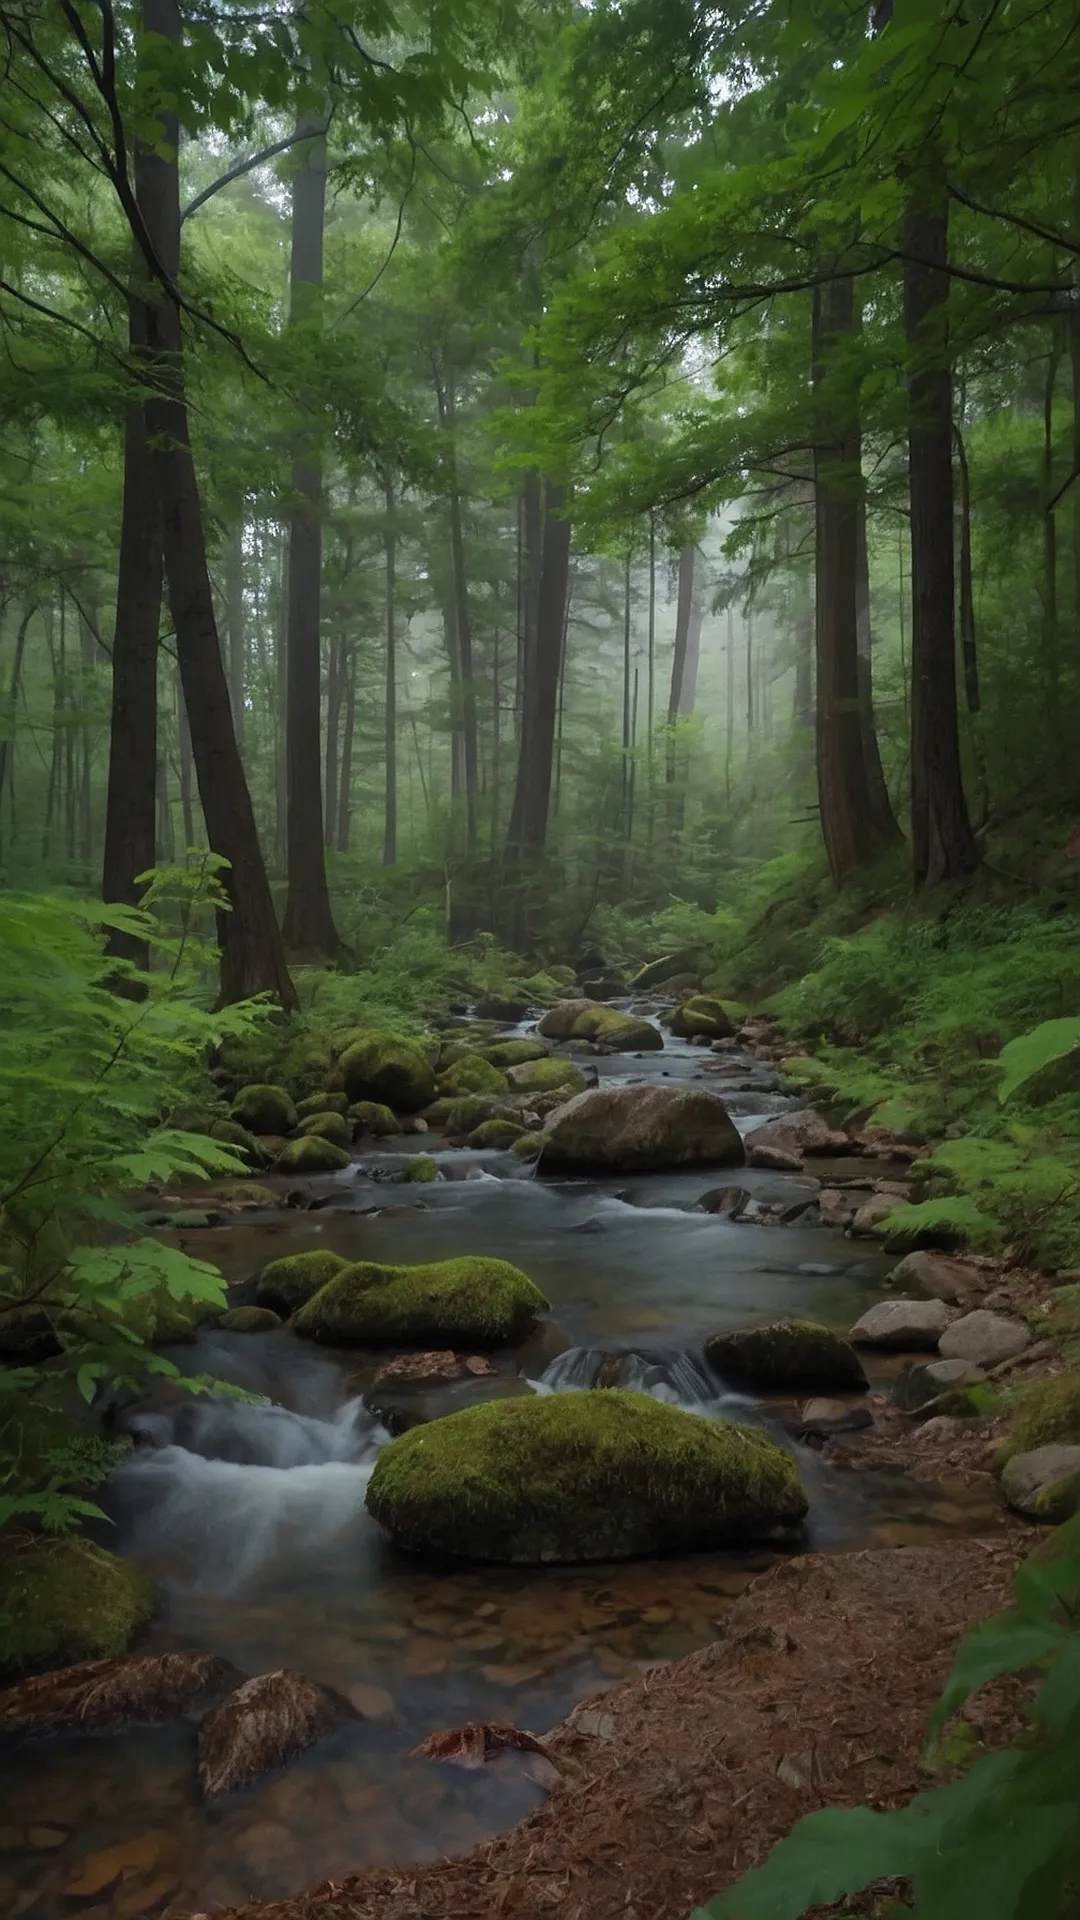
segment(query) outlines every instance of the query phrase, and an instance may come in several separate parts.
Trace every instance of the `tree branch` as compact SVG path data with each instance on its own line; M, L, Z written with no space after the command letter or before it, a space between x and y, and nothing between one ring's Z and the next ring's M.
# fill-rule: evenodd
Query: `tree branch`
M327 127L303 132L296 132L285 138L269 145L237 163L193 198L181 211L181 225L222 189L279 154L297 145L325 134Z

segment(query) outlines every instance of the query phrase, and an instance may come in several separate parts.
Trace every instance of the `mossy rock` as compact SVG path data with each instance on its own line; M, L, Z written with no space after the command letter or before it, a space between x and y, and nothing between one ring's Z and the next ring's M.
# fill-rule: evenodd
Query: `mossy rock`
M1027 1557L1027 1564L1043 1565L1063 1560L1075 1560L1080 1564L1080 1512L1075 1512L1071 1517L1038 1540Z
M275 1076L289 1091L294 1099L301 1099L328 1089L337 1092L342 1090L342 1081L335 1062L329 1039L323 1035L301 1033L294 1036L274 1059Z
M645 964L629 979L628 984L632 991L640 992L666 983L680 974L696 971L697 955L691 950L681 950Z
M710 1038L730 1038L734 1032L733 1025L720 1001L711 995L694 994L672 1013L668 1022L671 1032L679 1037L688 1038L704 1035Z
M764 1326L715 1335L705 1341L705 1352L710 1362L722 1376L765 1390L813 1390L866 1389L869 1383L856 1351L844 1340L820 1324L786 1318Z
M495 1117L481 1123L467 1138L467 1146L476 1149L510 1149L526 1130L519 1123L504 1117Z
M478 1054L472 1053L465 1056L450 1066L440 1077L440 1092L455 1097L471 1094L505 1094L510 1089L506 1074Z
M534 1093L563 1092L568 1099L574 1093L584 1091L589 1083L580 1068L571 1060L550 1056L542 1060L535 1060L510 1069L509 1078L515 1090L527 1094Z
M442 1124L447 1134L453 1137L464 1137L475 1131L477 1127L489 1119L503 1117L501 1111L502 1103L498 1097L487 1095L470 1095L452 1101L446 1109Z
M300 1121L299 1132L302 1138L318 1138L328 1141L341 1148L346 1148L350 1145L352 1137L352 1129L344 1116L335 1112L324 1112L312 1115Z
M581 999L561 1001L541 1018L537 1030L541 1035L558 1040L589 1040L606 1051L637 1051L663 1050L664 1042L659 1029L646 1020L620 1012L604 1004Z
M462 1257L427 1265L391 1266L364 1261L347 1267L312 1297L296 1315L293 1323L296 1333L328 1343L429 1344L435 1347L493 1347L506 1344L528 1332L549 1304L525 1274L503 1260L477 1257Z
M296 1103L297 1114L299 1120L326 1113L336 1113L344 1116L348 1109L348 1098L344 1092L323 1090L307 1096Z
M502 994L490 994L477 1001L473 1011L479 1019L496 1021L501 1024L514 1024L523 1019L529 1011L531 1003L528 997L522 995L512 996L508 993Z
M390 1137L400 1135L403 1131L400 1121L388 1106L374 1101L359 1101L348 1108L348 1117L353 1123L354 1139L366 1134L376 1137Z
M441 1178L440 1170L436 1161L430 1154L420 1154L410 1158L405 1166L404 1177L405 1182L425 1184L436 1182Z
M233 1148L253 1167L262 1169L270 1165L270 1157L254 1134L233 1119L214 1119L209 1124L207 1130L209 1136L224 1145Z
M216 1182L210 1190L212 1199L228 1204L255 1209L277 1208L280 1198L268 1188L246 1180Z
M330 1250L316 1249L281 1257L267 1264L258 1277L256 1284L256 1299L260 1307L270 1308L288 1318L350 1264L346 1258Z
M390 1036L375 1034L357 1041L342 1055L340 1064L345 1090L351 1103L371 1101L387 1105L397 1112L413 1113L428 1105L436 1095L435 1077L430 1063L417 1048Z
M543 1132L524 1133L513 1142L510 1151L517 1157L525 1161L535 1161L539 1159L548 1138L547 1134Z
M141 1627L150 1619L155 1607L155 1589L140 1568L75 1535L44 1537L18 1549L7 1544L0 1558L0 1670L11 1676L75 1664L85 1660L116 1657L125 1652Z
M286 1143L278 1158L276 1165L278 1172L306 1175L344 1171L352 1162L346 1149L330 1140L309 1133Z
M997 1461L1000 1466L1016 1455L1053 1443L1080 1444L1080 1372L1070 1372L1024 1383L1006 1397L1005 1408L1009 1422L1007 1434L998 1452Z
M548 1049L542 1042L525 1039L516 1039L495 1043L483 1049L483 1057L502 1071L533 1062L549 1059Z
M226 1312L217 1323L220 1330L233 1333L246 1334L274 1331L282 1327L282 1319L278 1313L268 1308L253 1305L233 1308Z
M700 1418L636 1393L619 1389L493 1401L417 1427L385 1447L375 1464L366 1498L369 1511L401 1546L424 1555L524 1565L609 1560L713 1548L750 1540L802 1521L808 1506L795 1465L786 1451L757 1429Z
M255 1084L244 1087L233 1102L230 1117L238 1124L254 1134L288 1134L297 1125L297 1109L289 1093L282 1087L266 1084Z

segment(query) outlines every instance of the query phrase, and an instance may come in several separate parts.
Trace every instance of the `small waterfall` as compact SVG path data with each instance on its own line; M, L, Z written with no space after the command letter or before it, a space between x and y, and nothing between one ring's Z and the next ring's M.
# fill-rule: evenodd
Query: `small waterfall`
M173 1407L136 1412L125 1424L136 1441L157 1449L177 1448L207 1460L285 1470L334 1462L358 1462L369 1454L375 1424L359 1398L349 1402L330 1420L292 1412L273 1403L251 1404L220 1395L195 1398Z
M617 1350L575 1347L554 1359L536 1384L539 1391L556 1392L587 1390L598 1387L619 1387L646 1393L655 1399L690 1410L714 1405L725 1395L702 1361L686 1351L655 1349Z

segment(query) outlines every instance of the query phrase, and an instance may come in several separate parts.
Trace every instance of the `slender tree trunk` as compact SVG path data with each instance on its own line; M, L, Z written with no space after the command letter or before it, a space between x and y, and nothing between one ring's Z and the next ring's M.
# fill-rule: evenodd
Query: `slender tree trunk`
M221 962L220 1000L224 1005L268 990L287 1006L296 1005L257 836L253 810L233 727L210 586L199 493L190 443L179 309L169 297L156 295L147 306L148 357L154 381L146 400L146 417L161 497L165 567L200 793L211 849L229 863L220 876L231 910L218 915ZM172 114L164 116L162 148L155 152L142 213L157 258L175 273L179 260L180 213L177 122ZM176 0L143 0L143 31L178 44L182 32Z
M492 672L492 745L491 768L490 849L490 855L493 871L497 856L499 839L501 800L501 715L500 711L501 687L500 629L496 624L493 637Z
M30 605L24 612L16 634L13 661L4 717L5 724L0 737L0 811L2 811L4 791L6 786L9 802L9 816L13 839L16 825L14 771L16 719L27 635L32 618L37 609L35 605ZM65 671L64 656L61 650L61 676ZM69 748L72 736L69 726L66 735ZM61 602L61 620L63 616L63 607Z
M622 826L624 838L627 832L627 819L629 800L631 736L631 633L632 629L631 578L632 555L628 547L624 565L624 598L622 688L622 705L620 787Z
M342 632L331 637L327 665L326 722L326 740L323 771L323 816L327 843L333 846L338 784L338 762L340 723L344 689L346 646L346 637Z
M675 724L681 709L682 692L686 666L688 637L694 597L695 548L691 543L682 548L679 556L675 635L667 716L668 730L667 734L666 779L670 785L676 779Z
M168 757L164 748L159 748L157 765L157 833L156 860L158 865L171 865L175 859L175 836L168 780Z
M230 701L238 748L243 749L245 729L245 672L244 519L241 513L229 540L226 558L226 607L228 632Z
M396 652L396 548L395 495L392 481L388 476L384 482L386 521L384 541L385 565L386 637L384 724L384 748L385 782L383 864L391 867L397 862L397 675Z
M1074 282L1068 317L1068 335L1071 377L1072 432L1071 463L1073 476L1071 487L1073 522L1073 591L1074 637L1076 644L1080 647L1080 284Z
M905 329L912 359L909 377L909 474L911 517L912 621L912 849L915 884L928 887L964 878L980 863L964 793L959 746L955 655L951 367L948 334L948 200L937 163L932 160L913 189L907 215L904 278Z
M655 829L654 760L655 705L656 572L655 514L649 513L649 569L647 637L646 774L646 832L648 849L652 850Z
M858 693L861 736L873 825L882 847L902 840L901 830L895 815L884 774L874 710L873 687L873 637L871 615L868 540L865 492L860 484L857 506L856 596Z
M981 698L974 603L972 552L972 523L970 477L963 432L960 424L956 422L954 435L960 489L959 512L959 621L966 703L970 714L977 714L981 707Z
M340 785L337 815L337 847L340 852L348 851L351 826L352 764L355 731L356 705L356 666L355 647L349 653L346 665L346 679L344 699L344 712L340 764Z
M557 703L566 625L568 597L571 524L565 513L565 490L554 481L543 482L543 515L535 642L526 652L522 736L507 843L507 862L513 876L523 881L527 864L545 850L550 807ZM520 886L513 901L514 943L523 944L528 918L525 900Z
M287 714L287 651L286 638L288 615L288 563L287 544L279 527L277 541L277 563L278 585L276 616L273 627L273 716L274 836L275 866L279 872L284 872L287 860L288 815L286 746Z
M459 683L461 736L464 759L463 778L466 807L466 849L470 859L475 855L477 830L476 807L478 772L476 697L472 650L472 639L460 493L457 474L456 436L456 399L453 369L443 370L436 361L436 395L440 424L449 434L450 462L449 512L454 616Z
M732 795L732 788L735 724L735 661L734 606L729 603L727 625L727 657L725 771L725 802L730 806Z
M178 778L181 806L181 815L185 857L195 848L196 836L193 802L193 767L191 735L182 689L178 684L176 693L178 740Z
M1043 549L1042 642L1047 736L1052 743L1055 765L1063 754L1057 571L1057 530L1055 512L1052 503L1054 488L1053 445L1053 412L1059 354L1056 338L1052 343L1048 358L1043 405L1043 456L1042 467L1043 509L1042 517Z
M297 448L291 474L292 507L289 520L286 747L287 821L287 895L281 930L286 946L297 953L335 957L342 949L331 908L326 870L321 761L321 680L322 464L317 439L309 435ZM292 179L290 290L290 325L312 329L318 325L323 269L327 167L324 117L308 112L298 122L297 133L303 137Z

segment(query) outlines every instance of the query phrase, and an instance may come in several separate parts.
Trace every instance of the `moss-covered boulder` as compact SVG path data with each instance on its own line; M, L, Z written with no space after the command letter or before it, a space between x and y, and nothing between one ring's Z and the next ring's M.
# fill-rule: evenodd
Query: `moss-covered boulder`
M785 1318L764 1326L716 1334L705 1341L707 1359L724 1378L767 1391L865 1389L869 1383L857 1354L847 1342L820 1324Z
M1008 1431L998 1453L999 1465L1015 1456L1055 1443L1080 1445L1080 1372L1069 1372L1025 1383L1006 1396L1005 1409L1008 1419Z
M217 1323L220 1330L232 1333L245 1334L275 1331L281 1327L282 1321L278 1313L266 1307L251 1305L232 1308L223 1315Z
M543 1131L536 1133L524 1133L512 1143L511 1152L520 1159L530 1162L539 1160L548 1137Z
M406 1164L404 1172L405 1183L415 1183L426 1184L438 1181L441 1176L437 1162L431 1155L420 1154L410 1158Z
M600 1394L575 1393L493 1401L415 1428L382 1450L366 1495L369 1511L400 1545L417 1553L514 1564L608 1560L724 1546L798 1524L808 1505L792 1458L756 1429L697 1417L633 1392L613 1390Z
M548 1141L541 1158L541 1171L652 1171L685 1166L743 1165L745 1155L742 1139L719 1098L698 1089L637 1084L600 1086L575 1095L551 1115Z
M353 1126L353 1137L358 1138L368 1135L375 1137L390 1137L400 1135L403 1131L400 1121L388 1106L374 1101L361 1101L349 1106L348 1116Z
M484 1058L503 1071L532 1062L546 1060L549 1056L547 1047L540 1040L516 1039L491 1044L482 1049Z
M532 1003L522 994L513 994L509 992L488 994L476 1002L474 1012L478 1019L495 1021L504 1024L515 1024L526 1016Z
M661 1032L647 1020L620 1012L604 1004L582 999L562 1000L541 1017L537 1030L540 1035L557 1040L589 1040L604 1050L636 1052L662 1049L664 1044Z
M506 1117L495 1117L485 1121L466 1137L469 1148L509 1150L525 1131L521 1124Z
M1028 1517L1051 1524L1061 1524L1080 1510L1080 1446L1060 1443L1052 1443L1027 1452L1013 1455L1005 1464L1002 1474L1002 1489L1010 1506Z
M572 1060L550 1056L542 1060L537 1060L509 1069L507 1077L515 1090L526 1094L564 1091L567 1098L586 1089L588 1082L585 1075Z
M506 1094L509 1084L506 1074L478 1054L470 1053L450 1065L440 1076L440 1091L453 1097L469 1094Z
M344 1116L348 1109L348 1096L342 1091L322 1090L308 1096L296 1102L296 1109L299 1120L326 1113L336 1113Z
M10 1676L74 1664L84 1660L119 1656L154 1612L155 1596L153 1586L140 1568L77 1536L39 1538L25 1544L6 1543L0 1555L0 1671Z
M271 1157L254 1134L234 1120L221 1118L210 1121L206 1129L209 1136L223 1145L233 1148L253 1168L263 1169L270 1164Z
M310 1132L286 1143L276 1162L276 1170L288 1174L309 1175L342 1171L351 1164L350 1156L344 1147Z
M668 982L678 974L696 971L697 958L692 950L681 950L654 960L644 965L630 977L628 984L632 991L641 992Z
M342 1082L328 1037L324 1034L303 1030L294 1034L274 1059L274 1078L287 1088L295 1100L308 1097L325 1089L342 1091Z
M328 1141L343 1149L348 1147L352 1138L352 1129L347 1119L341 1114L334 1112L323 1112L307 1117L300 1121L298 1131L303 1138L317 1138Z
M468 1095L450 1102L443 1114L442 1124L447 1134L453 1138L465 1138L488 1119L501 1117L502 1102L498 1096L484 1095Z
M288 1318L350 1264L343 1256L329 1250L316 1249L279 1258L267 1264L258 1277L256 1284L256 1301L260 1306L269 1308Z
M282 1087L266 1084L254 1084L243 1088L232 1104L231 1117L237 1124L256 1134L288 1134L297 1125L297 1109L289 1093Z
M503 1260L464 1256L428 1265L392 1266L363 1261L347 1267L311 1298L293 1319L296 1333L332 1344L365 1343L489 1348L509 1343L529 1331L549 1304L525 1274Z
M426 1057L414 1046L389 1036L375 1034L357 1041L341 1056L340 1064L345 1090L351 1103L369 1101L387 1105L396 1112L413 1113L428 1105L435 1097L436 1088L434 1072Z
M671 1032L678 1037L689 1038L704 1035L711 1039L730 1038L734 1032L734 1026L720 1001L711 995L694 994L672 1013L668 1022Z

